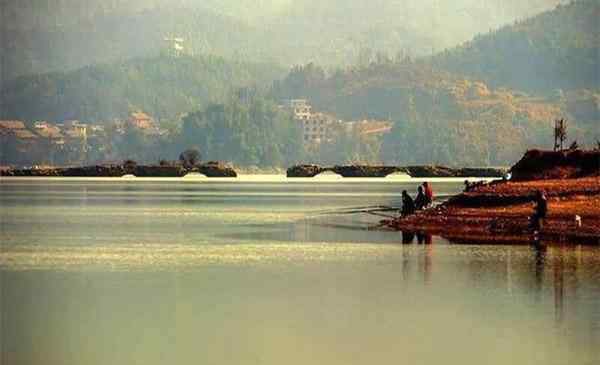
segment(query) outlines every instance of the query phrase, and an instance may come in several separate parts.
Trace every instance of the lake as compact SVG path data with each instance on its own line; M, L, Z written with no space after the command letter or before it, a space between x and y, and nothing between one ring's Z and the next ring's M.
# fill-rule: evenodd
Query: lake
M414 194L420 181L400 178L350 180L333 177L289 180L278 176L248 176L235 179L35 179L1 178L0 183L0 344L3 364L303 364L600 364L600 247L553 244L543 248L514 245L465 245L438 237L409 240L400 233L377 228L381 216L363 213L371 206L399 206L403 188ZM440 200L462 190L462 179L432 179L435 193Z

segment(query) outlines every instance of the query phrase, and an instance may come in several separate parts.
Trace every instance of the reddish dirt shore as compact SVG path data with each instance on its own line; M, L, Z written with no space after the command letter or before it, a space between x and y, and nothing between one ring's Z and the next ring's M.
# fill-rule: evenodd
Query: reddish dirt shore
M499 182L478 187L454 197L447 202L435 208L408 217L381 222L386 226L393 229L411 232L422 231L465 243L474 242L513 243L531 243L534 237L529 227L529 217L533 214L534 204L531 199L537 190L544 191L548 199L548 214L538 238L543 241L600 244L600 176L575 179L543 180L516 182ZM575 215L581 216L581 227L576 226Z

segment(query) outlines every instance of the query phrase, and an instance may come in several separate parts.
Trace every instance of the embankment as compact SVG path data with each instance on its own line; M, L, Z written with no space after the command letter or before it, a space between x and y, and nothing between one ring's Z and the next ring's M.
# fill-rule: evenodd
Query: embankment
M504 243L531 242L533 233L529 227L529 218L533 213L535 203L533 198L538 191L543 191L548 199L548 215L539 236L542 240L559 241L564 240L575 243L600 243L600 181L598 151L582 151L556 152L535 150L527 152L523 158L511 169L512 179L508 181L496 181L475 187L452 198L435 208L407 217L384 221L383 225L392 229L407 231L424 231L464 242L481 242Z

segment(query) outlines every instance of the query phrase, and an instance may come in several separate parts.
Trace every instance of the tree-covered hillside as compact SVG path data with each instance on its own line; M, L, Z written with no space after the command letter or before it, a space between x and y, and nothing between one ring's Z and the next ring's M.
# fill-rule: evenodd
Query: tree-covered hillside
M292 165L301 160L303 155L302 134L299 126L292 118L290 114L280 109L273 101L255 96L244 102L234 99L224 104L211 104L206 108L190 114L184 117L178 143L179 145L199 149L204 156L208 156L212 159L230 161L239 166L283 167Z
M526 20L477 37L461 46L443 53L433 58L433 63L438 67L486 81L493 87L508 87L524 90L548 93L556 89L599 88L600 50L600 0L578 0L566 5L560 5L555 9Z
M64 73L51 73L20 77L4 84L1 93L0 118L9 119L61 121L67 119L76 119L93 122L127 117L131 111L144 110L158 119L175 119L184 113L196 110L211 102L222 102L240 87L267 87L273 80L282 76L285 72L273 64L259 64L239 62L229 62L222 58L213 56L186 56L176 57L163 56L147 59L137 59L125 62L86 67L75 71Z
M329 74L319 67L311 64L296 68L284 79L273 86L273 95L280 98L307 98L313 102L317 109L328 111L346 119L391 119L395 126L383 142L381 159L391 164L436 163L455 165L506 165L515 161L527 148L540 147L549 148L552 144L552 123L556 118L565 117L570 121L570 139L577 139L580 145L591 146L600 135L598 124L598 93L587 91L569 92L549 97L538 97L508 89L490 87L483 82L472 80L434 68L425 61L407 61L374 63L367 67L350 69Z
M440 12L450 5L428 0L421 9L416 1L357 3L305 0L292 3L285 0L263 0L256 6L274 7L261 18L258 10L245 17L239 14L234 1L208 1L189 9L190 0L179 0L168 5L166 0L138 0L121 9L120 0L113 0L104 8L73 8L84 14L63 24L57 20L69 18L56 12L55 21L40 18L22 26L2 26L19 34L33 32L21 42L3 32L2 43L11 45L2 57L4 79L21 66L20 72L40 68L69 68L88 62L163 52L163 55L89 66L74 71L36 74L2 82L0 118L57 121L76 118L90 123L125 117L133 110L144 110L158 119L168 119L173 129L184 128L183 136L195 136L200 149L241 164L280 165L294 159L331 164L357 160L395 164L436 163L455 165L505 165L513 163L528 147L551 147L553 119L566 118L569 122L569 139L588 147L600 139L600 98L598 74L599 36L597 22L600 0L580 0L482 36L457 48L429 58L415 58L413 53L423 53L433 45L447 44L452 40L439 37L474 25L459 24L461 17ZM332 113L345 120L388 119L395 123L392 132L383 138L342 138L316 151L286 152L274 125L289 125L290 117L272 113L276 102L291 98L308 98L316 110ZM471 15L478 14L481 22L492 25L523 10L559 2L540 0L526 4L513 0L484 5L478 0L460 0ZM274 79L269 95L252 109L233 94L241 87L267 89ZM164 35L185 38L183 56L167 55ZM287 75L277 64L308 59L325 60L294 67ZM72 0L26 0L23 4L59 2L65 8ZM250 63L249 59L277 59L275 63ZM330 72L332 64L353 64ZM482 14L491 9L497 12L487 18ZM411 45L418 45L422 51L411 52ZM197 52L214 56L192 56ZM166 145L179 146L180 140ZM51 32L40 38L39 32Z
M0 43L2 51L2 80L10 80L16 76L54 71L69 71L88 65L115 62L142 57L153 57L173 49L173 45L164 38L182 38L183 53L188 55L207 54L224 56L241 60L265 60L265 45L262 32L249 26L238 20L203 10L192 10L176 7L165 7L142 10L93 12L88 9L93 16L79 16L77 22L65 16L57 16L55 23L42 22L33 22L31 27L10 28L0 25L1 34ZM45 13L42 9L37 9L36 14Z

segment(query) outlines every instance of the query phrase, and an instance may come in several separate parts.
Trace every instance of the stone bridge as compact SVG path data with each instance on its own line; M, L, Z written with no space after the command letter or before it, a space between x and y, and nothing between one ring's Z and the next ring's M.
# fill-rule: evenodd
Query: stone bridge
M323 167L316 165L297 165L287 169L287 177L314 177L324 172L332 172L347 178L381 178L396 173L403 173L415 178L440 177L502 177L506 172L506 170L493 168L463 168L455 169L443 166L428 165L420 166L408 166L404 167L392 166L358 165Z

